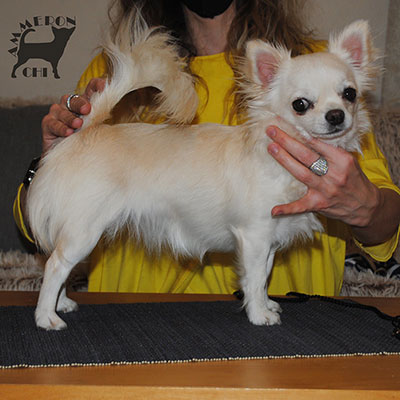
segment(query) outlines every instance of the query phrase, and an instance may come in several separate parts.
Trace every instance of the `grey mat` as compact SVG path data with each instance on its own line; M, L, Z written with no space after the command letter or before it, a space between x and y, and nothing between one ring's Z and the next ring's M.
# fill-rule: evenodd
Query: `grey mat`
M254 326L250 324L238 301L167 303L153 303L90 305L81 305L78 312L63 315L63 319L69 324L66 331L45 331L37 329L34 322L34 307L0 307L0 368L4 368L139 363L220 360L250 358L302 357L385 354L400 354L400 340L393 335L393 321L383 319L369 310L355 308L317 300L305 302L294 302L283 298L282 326Z

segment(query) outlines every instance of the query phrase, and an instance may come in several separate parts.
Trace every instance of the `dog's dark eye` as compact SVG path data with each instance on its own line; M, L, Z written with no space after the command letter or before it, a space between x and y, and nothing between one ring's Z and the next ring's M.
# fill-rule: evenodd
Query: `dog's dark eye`
M356 91L354 88L348 87L343 92L343 98L353 103L356 99L357 95Z
M300 98L294 101L293 100L292 106L294 110L298 113L304 113L310 108L312 104L306 99L302 98Z

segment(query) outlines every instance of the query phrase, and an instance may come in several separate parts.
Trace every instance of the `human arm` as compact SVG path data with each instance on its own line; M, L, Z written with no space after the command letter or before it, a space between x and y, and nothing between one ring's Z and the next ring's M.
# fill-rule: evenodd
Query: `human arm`
M357 159L350 153L315 139L310 140L306 145L294 139L277 127L270 127L267 131L268 136L273 140L268 149L272 156L299 180L306 184L308 188L306 195L297 201L288 204L278 205L271 211L274 216L314 211L331 218L340 220L349 225L356 240L363 246L373 246L381 244L397 237L400 220L400 191L392 184L376 184L369 179L361 168ZM328 173L321 177L314 174L308 168L320 155L324 156L328 162L329 168Z

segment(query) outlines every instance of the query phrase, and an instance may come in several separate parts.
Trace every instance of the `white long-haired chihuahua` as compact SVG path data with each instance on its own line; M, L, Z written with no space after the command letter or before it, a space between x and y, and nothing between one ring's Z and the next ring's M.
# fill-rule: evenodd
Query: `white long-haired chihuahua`
M268 154L267 147L270 141L266 134L267 126L281 123L281 118L294 127L289 133L301 138L315 137L350 151L359 151L360 137L370 126L362 95L370 86L375 71L373 64L376 58L367 22L357 21L329 40L328 51L291 58L289 50L257 40L248 42L240 85L247 98L249 120L245 124L234 127L214 124L188 125L197 110L197 100L192 77L183 71L183 65L169 36L159 30L149 29L138 14L122 24L114 40L109 40L104 49L112 64L112 76L103 91L92 96L92 111L84 120L83 128L72 136L59 142L43 159L28 192L27 207L30 227L38 245L49 255L35 315L37 326L46 329L62 329L67 326L55 311L68 312L78 309L76 303L67 297L64 284L73 267L91 252L104 233L112 237L125 225L152 250L167 245L177 254L200 258L208 251L237 251L240 284L244 294L244 304L249 320L256 325L271 325L280 323L280 306L267 296L267 283L276 251L288 246L298 237L310 238L323 227L314 213L277 217L271 217L271 210L275 205L290 202L302 196L307 189ZM150 85L159 89L159 112L169 117L170 122L159 125L136 123L109 125L104 123L115 105L130 91Z

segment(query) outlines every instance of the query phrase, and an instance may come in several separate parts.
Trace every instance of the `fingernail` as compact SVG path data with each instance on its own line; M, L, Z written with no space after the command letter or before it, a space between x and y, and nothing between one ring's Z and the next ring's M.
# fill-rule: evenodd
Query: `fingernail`
M77 129L81 127L82 123L82 119L80 118L75 118L72 122L71 126L73 127L71 128Z
M267 130L267 135L271 138L275 138L276 136L276 129L273 127L268 127Z
M283 214L281 210L277 209L279 210L272 210L271 214L275 217L276 216L282 215Z
M90 105L88 104L84 104L80 109L80 113L81 115L85 115L89 113L90 111Z
M278 146L275 144L273 143L268 146L268 150L271 155L276 155L278 152Z

